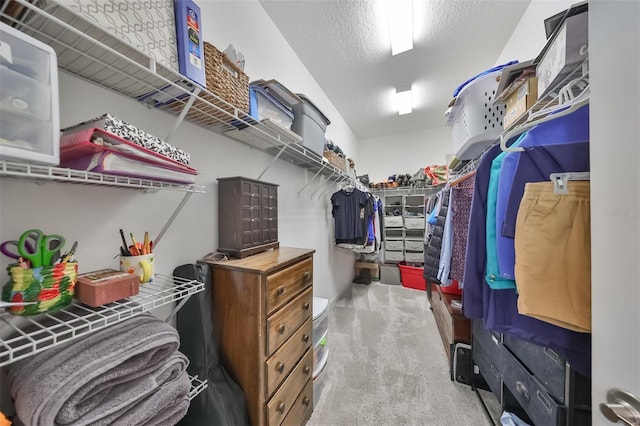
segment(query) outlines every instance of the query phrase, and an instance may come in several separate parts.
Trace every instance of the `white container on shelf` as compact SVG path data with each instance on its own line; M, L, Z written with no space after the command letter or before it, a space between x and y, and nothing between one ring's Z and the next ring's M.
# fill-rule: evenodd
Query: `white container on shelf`
M59 140L60 136L57 58L53 48L5 24L0 22L0 97L0 159L52 165L59 165Z
M500 134L503 130L503 119L506 109L506 105L494 105L495 96L498 83L497 79L501 74L501 70L481 76L468 84L460 91L448 116L447 123L452 129L452 138L457 159L466 160L477 158Z

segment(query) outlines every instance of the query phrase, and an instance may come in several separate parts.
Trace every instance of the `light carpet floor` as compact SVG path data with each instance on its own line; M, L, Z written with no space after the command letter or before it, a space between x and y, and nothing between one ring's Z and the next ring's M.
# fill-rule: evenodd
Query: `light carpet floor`
M353 285L352 290L335 302L329 312L329 327L327 341L329 357L322 381L323 388L307 426L408 425L461 425L488 426L494 424L488 418L478 397L470 387L450 380L446 354L425 292L392 285L374 283L370 285Z

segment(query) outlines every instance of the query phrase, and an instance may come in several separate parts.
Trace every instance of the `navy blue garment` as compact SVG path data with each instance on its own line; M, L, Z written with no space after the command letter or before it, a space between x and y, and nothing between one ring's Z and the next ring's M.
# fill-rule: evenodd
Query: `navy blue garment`
M482 291L484 287L488 287L485 282L486 244L486 218L487 192L491 168L493 159L502 152L498 144L489 149L482 157L476 170L474 189L471 205L465 261L463 292L463 314L469 318L483 318L483 304Z
M580 333L565 329L518 313L517 308L517 294L513 289L493 290L484 282L486 255L486 221L487 191L492 161L501 151L497 144L483 155L476 172L474 192L472 201L465 263L463 299L463 314L469 318L482 318L485 328L506 333L530 342L548 347L565 357L576 370L586 376L590 376L591 354L591 335L587 333Z

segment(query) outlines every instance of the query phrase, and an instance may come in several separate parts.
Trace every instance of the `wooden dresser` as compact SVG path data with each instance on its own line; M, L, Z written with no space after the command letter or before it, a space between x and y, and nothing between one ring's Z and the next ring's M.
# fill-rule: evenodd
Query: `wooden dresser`
M218 178L218 218L219 246L218 251L226 253L235 258L242 258L272 248L278 248L278 230L277 185L243 177Z
M249 416L252 425L303 425L310 416L313 409L312 297L313 287L313 250L283 247L243 258L217 262L207 261L212 269L212 291L213 319L219 341L222 363L245 392Z
M460 307L452 306L452 301L461 301L461 296L444 293L439 285L431 284L431 297L430 301L438 329L440 333L447 356L451 368L452 356L452 346L456 343L462 343L471 344L471 321L463 315Z

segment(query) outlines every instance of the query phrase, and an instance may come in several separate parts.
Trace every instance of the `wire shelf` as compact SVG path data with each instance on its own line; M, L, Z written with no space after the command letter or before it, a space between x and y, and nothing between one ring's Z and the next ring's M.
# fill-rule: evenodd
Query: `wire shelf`
M188 297L203 290L205 285L198 281L156 274L154 282L141 285L139 294L131 297L95 308L84 305L76 301L62 309L54 312L28 317L15 316L6 312L0 314L0 330L4 333L0 337L0 367L43 351L58 345L107 327L140 314Z
M197 375L195 376L190 376L191 382L191 388L189 392L187 398L188 396L189 401L193 400L194 398L208 387L208 382L205 380L200 380Z
M158 63L153 59L107 31L95 25L65 6L57 3L38 2L34 5L25 0L13 0L25 8L26 12L17 17L11 16L5 3L0 8L0 18L17 29L51 46L56 52L59 69L109 90L165 111L210 130L230 137L275 156L282 150L279 158L305 168L314 170L325 169L323 158L301 146L299 136L284 128L279 129L269 124L257 123L254 119L208 90L200 88L177 72ZM327 168L327 175L345 173L337 169ZM187 111L182 112L193 96L194 100Z
M141 189L146 190L172 190L185 192L204 193L206 188L200 185L192 184L180 184L168 182L137 178L104 174L86 171L62 168L49 166L15 162L0 160L0 177L6 177L33 180L63 182L92 185L98 185L116 187L124 187Z

